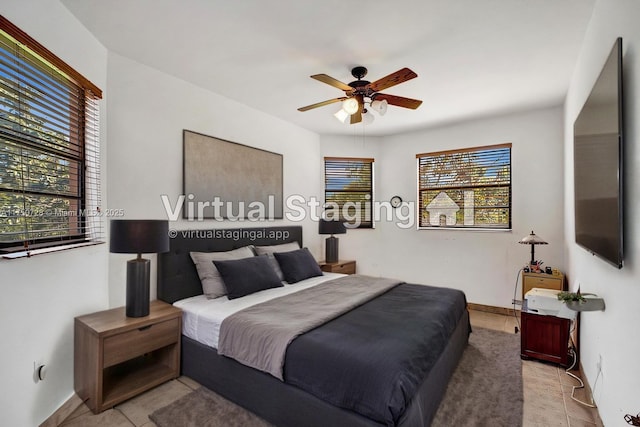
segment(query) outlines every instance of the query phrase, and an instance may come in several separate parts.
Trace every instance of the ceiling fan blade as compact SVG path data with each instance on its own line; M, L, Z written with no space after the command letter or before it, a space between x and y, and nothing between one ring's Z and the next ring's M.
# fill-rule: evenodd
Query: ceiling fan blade
M369 86L374 92L380 91L417 77L417 74L408 68L404 68L389 75L375 81L369 84Z
M298 111L304 112L309 110L327 105L341 101L342 101L348 98L346 97L339 97L341 98L336 98L309 105L307 106L298 108Z
M354 89L352 87L344 83L325 74L316 74L309 77L330 85L344 91L350 91Z
M412 109L416 109L422 104L421 100L414 99L380 93L376 93L374 97L375 100L385 100L391 105Z

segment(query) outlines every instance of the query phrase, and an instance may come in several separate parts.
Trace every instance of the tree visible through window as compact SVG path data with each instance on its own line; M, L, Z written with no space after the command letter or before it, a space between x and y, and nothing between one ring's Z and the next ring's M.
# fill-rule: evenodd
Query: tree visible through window
M328 219L340 219L355 228L373 228L372 218L373 184L373 171L374 159L364 158L339 158L325 157L325 214Z
M90 241L101 238L98 130L98 100L101 96L100 90L4 18L0 17L1 28L0 35L0 250L6 252Z
M419 214L419 226L423 228L434 227L448 228L495 229L511 229L511 143L491 146L420 154L416 155L418 164Z

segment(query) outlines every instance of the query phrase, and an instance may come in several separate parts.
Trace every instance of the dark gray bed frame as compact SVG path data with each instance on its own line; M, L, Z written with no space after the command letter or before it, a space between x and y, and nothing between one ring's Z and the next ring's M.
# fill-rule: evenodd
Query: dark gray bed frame
M381 424L355 413L331 405L302 390L287 384L270 375L245 366L232 359L218 355L215 349L183 336L182 341L181 373L277 426L288 427L312 427L341 426L348 427L381 426ZM199 278L189 254L190 251L210 252L226 251L251 244L258 246L280 244L297 241L302 248L302 226L286 226L281 227L180 231L171 240L169 252L158 255L158 299L171 303L184 298L201 294L202 290ZM445 392L449 380L468 342L469 327L468 314L465 310L452 337L447 346L402 417L398 425L404 427L425 427L430 425ZM224 234L230 238L215 238Z

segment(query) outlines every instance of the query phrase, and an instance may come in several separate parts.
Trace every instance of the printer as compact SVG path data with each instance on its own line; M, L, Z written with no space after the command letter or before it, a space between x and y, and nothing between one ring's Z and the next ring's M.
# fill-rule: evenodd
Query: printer
M562 291L558 290L541 288L533 288L525 294L525 300L523 306L523 311L534 314L553 316L573 320L576 316L576 312L567 308L566 304L559 300L558 301L557 295Z

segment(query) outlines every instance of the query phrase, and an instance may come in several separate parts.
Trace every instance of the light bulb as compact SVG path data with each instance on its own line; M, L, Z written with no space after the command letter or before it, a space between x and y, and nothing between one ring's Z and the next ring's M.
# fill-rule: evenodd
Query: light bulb
M352 97L347 99L343 101L342 106L345 112L346 112L350 115L354 114L358 111L359 107L359 105L357 99Z

